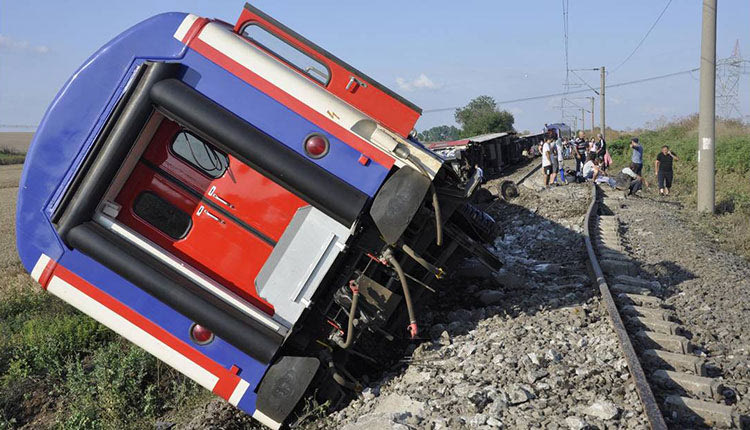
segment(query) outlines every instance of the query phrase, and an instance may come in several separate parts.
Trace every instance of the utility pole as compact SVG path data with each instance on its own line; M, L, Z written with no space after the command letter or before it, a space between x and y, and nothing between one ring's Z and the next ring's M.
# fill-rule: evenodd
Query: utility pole
M593 96L591 97L587 97L590 99L591 105L591 111L590 109L591 117L591 133L593 137L595 124L594 119L594 102L595 98Z
M697 208L699 212L713 213L715 208L715 107L716 53L716 14L717 0L703 0L701 49L700 68L699 126L698 157L698 175Z
M585 109L583 108L581 108L581 115L582 121L581 130L584 130L585 132Z
M605 119L605 66L600 67L600 116L601 130L602 138L606 140L605 131L606 130Z

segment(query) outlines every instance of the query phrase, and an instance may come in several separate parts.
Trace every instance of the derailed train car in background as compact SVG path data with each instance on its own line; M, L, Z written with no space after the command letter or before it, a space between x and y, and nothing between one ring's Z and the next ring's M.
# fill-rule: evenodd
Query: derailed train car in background
M161 14L134 26L101 48L69 79L50 106L32 141L21 180L17 219L18 250L25 267L43 287L146 350L268 426L278 429L310 386L327 399L346 400L358 389L357 374L419 332L414 309L438 278L465 256L474 255L493 269L500 265L481 244L465 208L470 195L464 183L443 161L409 136L421 109L248 4L235 25L182 13Z
M500 174L507 168L517 164L524 159L523 153L542 140L543 133L537 135L519 136L514 133L502 133L485 134L452 141L432 142L427 144L428 148L437 154L451 166L452 170L467 180L474 170L474 166L479 166L487 177L492 177Z

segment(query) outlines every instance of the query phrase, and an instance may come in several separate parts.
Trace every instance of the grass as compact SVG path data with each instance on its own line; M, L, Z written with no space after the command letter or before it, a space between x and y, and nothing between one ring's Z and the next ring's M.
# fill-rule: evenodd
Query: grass
M6 147L0 147L0 165L18 164L22 164L25 159L25 153Z
M146 352L122 339L105 327L50 295L25 285L21 288L5 289L0 306L0 429L10 429L29 424L33 427L67 429L94 429L153 428L156 421L166 413L173 414L196 397L203 394L203 389Z
M697 114L660 126L652 130L642 130L621 135L609 142L609 150L615 166L620 168L629 164L630 154L629 143L631 138L637 136L644 147L644 177L650 182L655 183L654 161L662 145L667 145L681 160L674 163L675 178L672 191L675 197L683 203L685 208L684 213L704 232L708 233L726 249L750 258L750 125L734 120L719 120L716 125L716 151L715 156L716 178L716 213L712 215L696 215L697 189L697 166L698 120Z

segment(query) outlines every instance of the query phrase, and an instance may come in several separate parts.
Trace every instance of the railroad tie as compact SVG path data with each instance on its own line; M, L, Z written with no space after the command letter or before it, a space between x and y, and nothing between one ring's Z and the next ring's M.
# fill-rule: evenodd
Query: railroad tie
M722 400L723 385L720 380L681 372L659 369L651 373L652 380L666 388L673 389L681 389L686 392L700 398L711 400Z
M647 318L635 316L627 317L627 321L629 325L640 328L663 334L676 335L683 331L683 328L677 323L660 319Z
M636 338L640 341L643 346L648 349L654 349L659 348L674 353L689 354L692 350L692 346L687 338L677 335L673 335L654 332L653 331L641 330L635 334Z
M644 280L640 278L627 275L618 275L614 277L614 282L639 286L646 288L652 288L659 283L651 281Z
M664 309L630 305L620 306L620 313L629 316L639 316L651 319L660 319L666 321L670 321L675 319L674 313L668 310Z
M703 401L680 396L672 395L665 398L665 404L668 410L672 411L673 417L684 422L693 422L715 428L738 428L740 424L740 420L739 416L732 407L711 402Z
M650 289L638 286L627 284L618 283L611 286L610 289L616 293L626 293L640 295L645 295L647 296L652 294L652 291Z
M705 359L692 355L681 354L655 349L644 350L642 354L645 361L655 367L684 372L689 372L697 376L707 376Z
M620 303L641 306L653 308L660 308L662 305L662 300L657 297L638 294L624 293L620 293L616 295L616 301Z

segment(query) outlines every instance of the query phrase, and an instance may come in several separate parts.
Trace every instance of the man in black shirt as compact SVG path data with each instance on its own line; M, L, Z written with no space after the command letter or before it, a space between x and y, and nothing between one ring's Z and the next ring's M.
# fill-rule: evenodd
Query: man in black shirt
M583 131L579 131L578 136L574 141L575 152L574 152L576 163L576 173L579 177L582 173L582 167L586 162L586 155L588 147L588 143L585 138L585 135Z
M669 147L665 145L661 148L661 152L657 156L655 163L655 171L657 172L657 176L660 194L666 196L668 195L672 184L673 176L673 161L679 161L679 158L669 150Z

